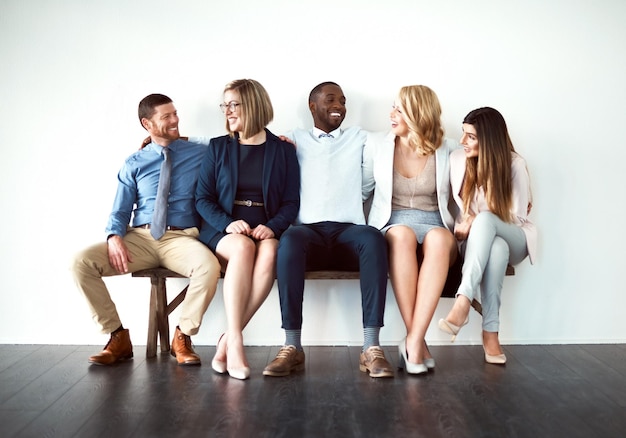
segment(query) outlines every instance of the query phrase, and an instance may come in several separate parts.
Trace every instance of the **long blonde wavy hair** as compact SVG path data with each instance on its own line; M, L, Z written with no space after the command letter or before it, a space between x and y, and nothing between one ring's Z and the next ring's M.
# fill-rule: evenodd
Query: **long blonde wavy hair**
M410 145L414 147L424 155L430 155L443 144L444 131L441 122L441 108L439 100L434 91L428 87L423 85L410 85L401 88L398 95L400 108L404 114L404 118L409 128L408 140Z

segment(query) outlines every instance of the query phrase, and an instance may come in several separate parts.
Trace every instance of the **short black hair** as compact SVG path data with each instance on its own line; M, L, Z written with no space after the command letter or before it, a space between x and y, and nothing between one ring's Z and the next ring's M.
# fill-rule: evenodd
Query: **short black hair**
M155 108L158 106L170 103L173 101L169 97L162 94L150 94L141 100L138 107L138 115L140 124L143 118L149 119L153 116L156 111Z
M323 86L332 85L342 88L336 83L331 81L327 81L319 84L312 89L309 95L309 103L313 102L318 96L322 91Z

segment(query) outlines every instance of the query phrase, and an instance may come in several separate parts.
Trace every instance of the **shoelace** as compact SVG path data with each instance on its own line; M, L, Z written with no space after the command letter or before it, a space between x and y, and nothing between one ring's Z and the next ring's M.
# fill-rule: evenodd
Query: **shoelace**
M370 354L372 355L373 359L385 359L383 351L379 348L374 348L369 350Z
M291 353L293 349L285 347L284 347L279 350L279 351L276 358L285 359L289 358L288 357Z

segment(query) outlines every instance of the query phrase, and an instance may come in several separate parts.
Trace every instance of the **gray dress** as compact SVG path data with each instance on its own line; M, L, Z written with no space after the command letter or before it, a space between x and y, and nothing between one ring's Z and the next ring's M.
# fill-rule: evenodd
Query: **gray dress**
M434 153L429 158L421 173L413 178L408 178L400 174L394 168L393 179L392 212L389 221L381 230L384 235L389 228L398 225L404 225L410 227L414 231L419 244L423 244L425 236L431 229L444 227L438 208L436 189L436 172Z

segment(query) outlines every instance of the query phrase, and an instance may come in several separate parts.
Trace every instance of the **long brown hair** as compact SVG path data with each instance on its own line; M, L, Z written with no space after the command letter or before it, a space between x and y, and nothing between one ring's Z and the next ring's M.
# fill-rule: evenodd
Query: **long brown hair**
M502 115L495 109L488 107L484 107L473 110L464 118L463 123L472 125L476 131L478 143L478 157L467 158L465 176L461 192L465 213L469 213L469 206L478 187L482 187L484 191L489 210L505 222L512 222L511 212L512 202L512 154L515 150L508 133L506 123Z

